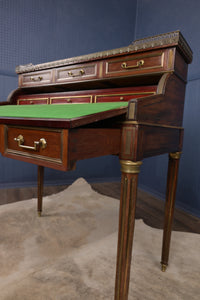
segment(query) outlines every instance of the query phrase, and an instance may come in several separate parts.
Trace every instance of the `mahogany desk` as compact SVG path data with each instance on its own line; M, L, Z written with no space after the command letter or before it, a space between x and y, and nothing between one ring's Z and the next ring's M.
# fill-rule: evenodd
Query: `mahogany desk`
M42 207L43 173L45 167L66 171L73 169L77 160L106 155L119 155L122 173L118 244L115 292L115 300L128 300L128 293L135 215L138 176L143 158L169 153L169 162L161 264L163 272L166 269L168 262L179 160L182 149L183 132L182 123L188 64L192 62L192 51L179 31L143 39L137 40L127 47L36 65L31 64L17 67L16 71L19 75L19 88L11 93L6 102L1 103L0 110L0 152L4 156L36 164L38 165L38 211L41 215Z

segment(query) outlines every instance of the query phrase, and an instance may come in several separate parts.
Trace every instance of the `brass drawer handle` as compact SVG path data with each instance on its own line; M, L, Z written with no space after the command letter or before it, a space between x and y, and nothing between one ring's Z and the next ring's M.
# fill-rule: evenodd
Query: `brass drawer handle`
M74 74L72 71L67 72L69 73L67 74L71 77L83 76L85 73L86 72L82 69L77 73Z
M35 82L38 81L42 81L43 77L39 76L37 77L30 77L30 80Z
M140 60L138 61L137 61L136 65L131 66L127 66L127 63L125 62L124 61L121 65L122 68L126 69L137 68L143 65L144 65L144 60Z
M40 149L45 149L47 145L47 143L45 139L43 138L42 138L38 141L34 141L34 146L29 146L23 145L24 143L24 138L21 134L16 138L13 139L16 141L17 141L19 147L23 148L24 149L32 150L37 151L40 146L42 148Z

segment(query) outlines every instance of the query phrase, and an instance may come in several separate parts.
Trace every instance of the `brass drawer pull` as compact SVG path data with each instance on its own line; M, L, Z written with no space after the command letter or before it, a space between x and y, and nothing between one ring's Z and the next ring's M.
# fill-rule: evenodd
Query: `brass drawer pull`
M35 82L38 81L42 81L43 77L39 76L37 77L30 77L30 80Z
M122 68L126 69L137 68L143 65L144 65L144 60L140 60L138 61L137 61L136 65L131 66L127 66L127 63L125 62L124 61L121 65Z
M71 77L83 76L85 73L86 72L82 69L77 73L74 74L72 71L67 72L69 73L67 74Z
M42 138L38 141L34 141L34 146L29 146L23 145L24 143L24 137L21 135L20 135L16 138L13 139L18 142L18 146L24 149L32 150L37 151L40 146L42 148L40 149L45 149L47 145L47 143L45 139L43 138Z

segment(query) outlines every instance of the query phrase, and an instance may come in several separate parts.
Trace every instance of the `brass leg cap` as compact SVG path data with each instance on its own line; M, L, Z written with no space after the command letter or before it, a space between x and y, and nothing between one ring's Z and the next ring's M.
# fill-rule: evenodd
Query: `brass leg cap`
M161 262L161 268L162 272L165 272L167 268L167 265L166 264L162 264Z
M41 217L42 212L40 211L38 211L38 216Z

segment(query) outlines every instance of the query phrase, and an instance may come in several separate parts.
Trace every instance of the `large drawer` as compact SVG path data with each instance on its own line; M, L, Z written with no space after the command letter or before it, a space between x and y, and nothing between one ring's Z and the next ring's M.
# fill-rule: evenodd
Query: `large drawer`
M109 77L128 76L132 75L149 73L158 72L164 69L165 57L166 53L163 51L151 51L144 54L138 54L128 55L114 59L109 59L104 62L104 66L103 71L104 77Z
M67 170L67 152L68 134L68 130L60 130L32 128L26 127L4 126L4 154L5 156L37 164L43 166L51 167L60 170Z
M93 79L97 78L98 74L97 73L97 63L89 63L87 64L77 65L62 67L64 68L57 68L55 71L55 81L58 83L60 83L86 80Z
M52 70L48 70L46 71L40 71L36 72L26 73L22 75L19 75L19 87L32 86L43 85L52 83L53 79L53 74Z

